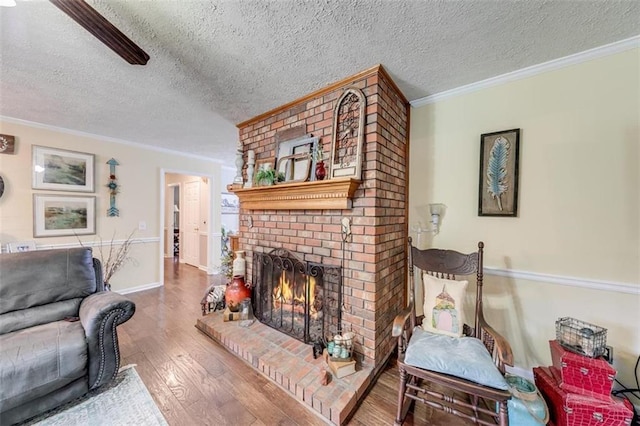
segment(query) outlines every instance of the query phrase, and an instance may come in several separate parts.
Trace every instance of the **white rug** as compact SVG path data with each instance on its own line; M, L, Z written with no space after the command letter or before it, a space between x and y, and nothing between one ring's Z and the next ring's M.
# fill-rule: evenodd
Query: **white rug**
M110 384L31 420L23 425L38 426L126 426L132 425L141 426L164 426L168 424L133 366L122 367L114 381Z

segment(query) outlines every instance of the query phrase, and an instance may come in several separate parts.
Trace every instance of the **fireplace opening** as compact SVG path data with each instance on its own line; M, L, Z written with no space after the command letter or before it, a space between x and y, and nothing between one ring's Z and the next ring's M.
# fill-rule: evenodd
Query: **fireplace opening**
M260 253L254 252L253 256L254 312L257 319L265 324L305 343L321 342L328 337L337 334L341 320L342 290L341 267L302 261L286 249L275 249L268 253Z

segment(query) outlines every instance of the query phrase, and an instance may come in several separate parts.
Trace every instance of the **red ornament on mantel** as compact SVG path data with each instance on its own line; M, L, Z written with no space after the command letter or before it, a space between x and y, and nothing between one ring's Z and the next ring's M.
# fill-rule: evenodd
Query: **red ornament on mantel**
M238 312L240 307L240 303L245 299L251 297L251 290L245 285L244 276L240 275L237 275L232 277L232 282L228 284L225 293L225 301L226 305L231 312Z
M323 161L320 161L316 163L316 164L315 172L316 180L323 180L326 176L326 171L325 166Z

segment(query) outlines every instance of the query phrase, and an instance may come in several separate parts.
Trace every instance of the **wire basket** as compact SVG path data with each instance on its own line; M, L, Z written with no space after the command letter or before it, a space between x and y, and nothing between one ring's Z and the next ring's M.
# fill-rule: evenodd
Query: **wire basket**
M342 362L351 360L353 352L355 334L352 332L347 332L342 335L336 335L333 340L327 343L327 349L329 353L329 356L332 361L340 361Z
M593 358L604 356L607 352L606 339L607 333L607 329L582 321L569 317L563 317L556 320L556 338L562 346L571 351L579 354Z

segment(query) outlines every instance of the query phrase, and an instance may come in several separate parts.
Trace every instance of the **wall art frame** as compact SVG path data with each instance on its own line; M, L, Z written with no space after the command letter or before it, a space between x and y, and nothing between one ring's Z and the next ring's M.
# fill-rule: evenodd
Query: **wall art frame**
M279 142L276 154L276 170L285 174L285 182L300 182L308 180L310 176L309 170L315 170L316 160L312 158L311 153L317 150L320 138L309 134L299 138ZM286 161L280 161L285 157L287 157ZM314 175L310 177L314 180ZM307 171L305 176L305 169Z
M4 134L0 134L0 154L14 154L15 152L15 136L11 135Z
M257 178L258 171L269 169L275 169L275 157L270 157L262 159L255 159L255 167L253 177L253 187L261 186Z
M221 192L221 214L238 214L240 206L238 196L234 194L226 192Z
M33 194L33 216L34 220L33 233L34 237L52 237L65 236L92 235L96 233L96 196Z
M285 182L304 182L309 179L312 160L310 158L308 153L305 152L286 156L284 156L278 159L277 170L285 175Z
M32 148L32 188L42 190L51 190L75 192L94 192L95 170L95 157L93 154L60 149L34 145Z
M330 178L352 178L360 180L362 175L363 152L365 135L366 97L360 89L353 87L346 89L337 101L334 110L331 151Z
M482 134L480 140L479 194L478 216L495 216L516 217L518 205L519 163L520 139L520 128Z

